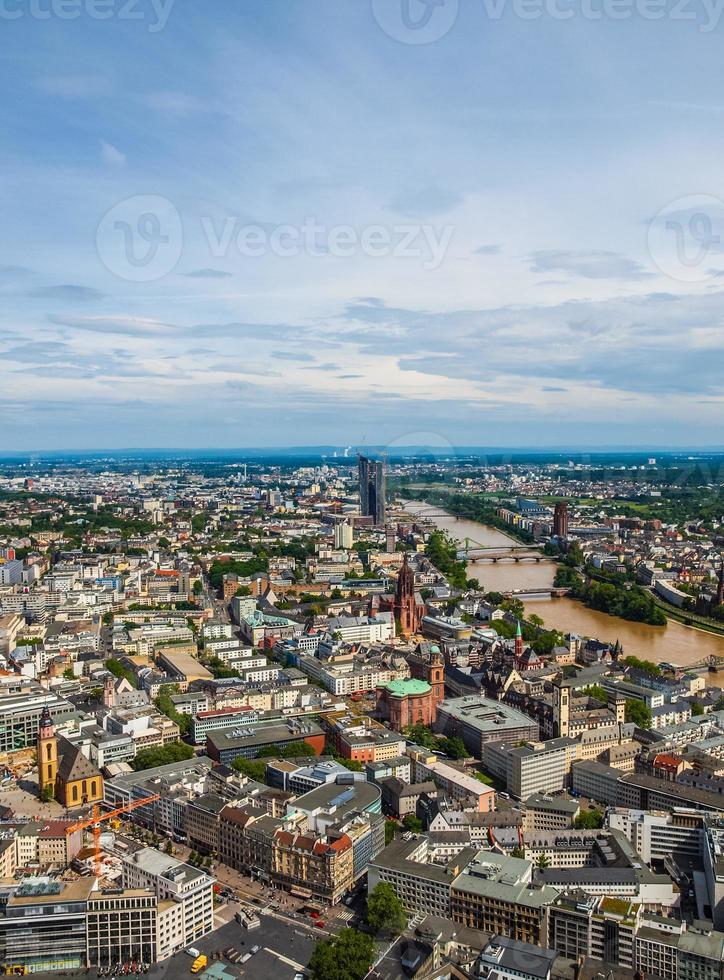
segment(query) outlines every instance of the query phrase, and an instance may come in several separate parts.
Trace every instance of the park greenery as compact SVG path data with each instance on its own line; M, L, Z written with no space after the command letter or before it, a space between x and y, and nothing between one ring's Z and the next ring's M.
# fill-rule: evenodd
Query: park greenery
M421 723L410 726L406 727L403 731L405 738L418 745L431 751L446 755L450 758L456 760L468 758L470 754L467 750L464 743L460 737L454 736L450 738L445 737L437 738L429 727Z
M138 688L138 681L134 672L129 668L125 666L116 658L110 658L105 661L104 665L107 670L119 679L126 679L134 688Z
M179 712L175 707L171 699L172 695L180 693L178 684L168 684L161 687L158 695L154 702L159 711L175 723L177 724L182 735L188 734L191 727L192 720L190 715Z
M498 529L510 537L528 544L533 541L533 535L521 528L513 527L497 514L497 510L500 505L486 496L478 494L463 494L442 490L401 488L400 495L406 499L416 500L439 506L455 516L469 519Z
M571 597L581 600L592 609L631 621L646 623L650 625L666 625L666 614L658 607L653 595L645 589L628 581L625 576L618 574L605 576L590 566L586 566L582 575L574 568L564 563L558 568L554 582L555 588L569 588Z
M583 810L575 817L573 825L575 829L581 829L588 830L601 828L603 825L604 814L600 811L596 809Z
M650 729L652 726L652 713L650 708L644 702L634 699L627 699L625 705L625 722L633 723L638 727L644 729Z
M520 623L522 636L525 643L541 656L550 654L555 647L564 645L564 639L563 634L555 630L547 630L521 619ZM517 623L507 619L492 620L489 625L501 636L510 639L515 637L517 629Z
M660 676L662 673L661 667L657 664L651 661L639 658L633 655L628 655L620 660L620 664L625 667L640 670L654 676Z
M345 927L337 936L317 943L310 959L307 970L310 980L363 980L372 967L376 953L376 945L372 936L367 933Z
M193 747L181 741L175 741L160 747L147 748L138 752L131 763L132 769L139 771L189 759L193 757L194 753Z
M466 562L457 559L458 547L444 531L436 530L429 533L425 553L431 562L445 577L452 587L463 590L467 587Z

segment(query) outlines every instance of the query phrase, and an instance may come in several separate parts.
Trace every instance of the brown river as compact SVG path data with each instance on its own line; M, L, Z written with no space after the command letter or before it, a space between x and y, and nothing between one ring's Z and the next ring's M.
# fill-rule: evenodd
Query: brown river
M724 638L671 621L663 628L628 621L589 609L582 603L574 599L545 597L526 601L526 612L540 615L547 627L612 642L619 639L626 653L656 662L667 661L684 667L713 654L724 656ZM476 578L486 590L503 592L518 589L551 588L556 570L555 562L471 561L468 566L468 576ZM470 539L470 546L502 547L520 544L497 529L465 519L449 516L436 516L430 522L461 542ZM441 515L441 508L419 503L405 503L406 513L423 516L426 512Z

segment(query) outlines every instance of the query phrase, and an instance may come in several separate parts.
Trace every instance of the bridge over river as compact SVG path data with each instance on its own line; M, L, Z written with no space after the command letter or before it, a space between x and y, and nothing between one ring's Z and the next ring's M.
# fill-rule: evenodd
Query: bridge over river
M547 560L542 551L543 546L533 545L487 546L481 545L467 537L464 542L465 547L457 552L458 560L481 561L489 560L493 562L504 561L530 561L539 562Z

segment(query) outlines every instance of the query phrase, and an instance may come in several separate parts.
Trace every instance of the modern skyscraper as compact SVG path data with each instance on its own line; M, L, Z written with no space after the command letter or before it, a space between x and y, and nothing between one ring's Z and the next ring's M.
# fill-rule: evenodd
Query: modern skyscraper
M386 469L384 460L375 460L359 454L358 461L360 508L362 516L372 516L375 525L381 525L385 523L386 503Z
M568 506L566 502L559 502L555 504L553 527L553 535L559 538L566 538L568 535Z

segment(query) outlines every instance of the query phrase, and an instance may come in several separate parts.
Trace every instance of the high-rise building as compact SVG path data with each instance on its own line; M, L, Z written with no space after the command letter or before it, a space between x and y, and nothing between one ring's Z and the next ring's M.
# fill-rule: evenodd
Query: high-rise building
M397 529L395 525L388 525L385 530L386 532L386 553L393 553L396 551L397 539Z
M554 511L553 532L554 536L565 539L568 535L568 506L566 502L557 502Z
M353 530L350 524L346 521L335 525L334 530L334 540L335 548L347 550L351 549L353 544Z
M719 572L718 579L718 583L716 597L716 605L720 605L724 604L724 561L722 561Z
M386 469L384 460L375 460L359 454L358 461L360 508L362 516L372 516L375 525L381 525L385 523L386 501Z

